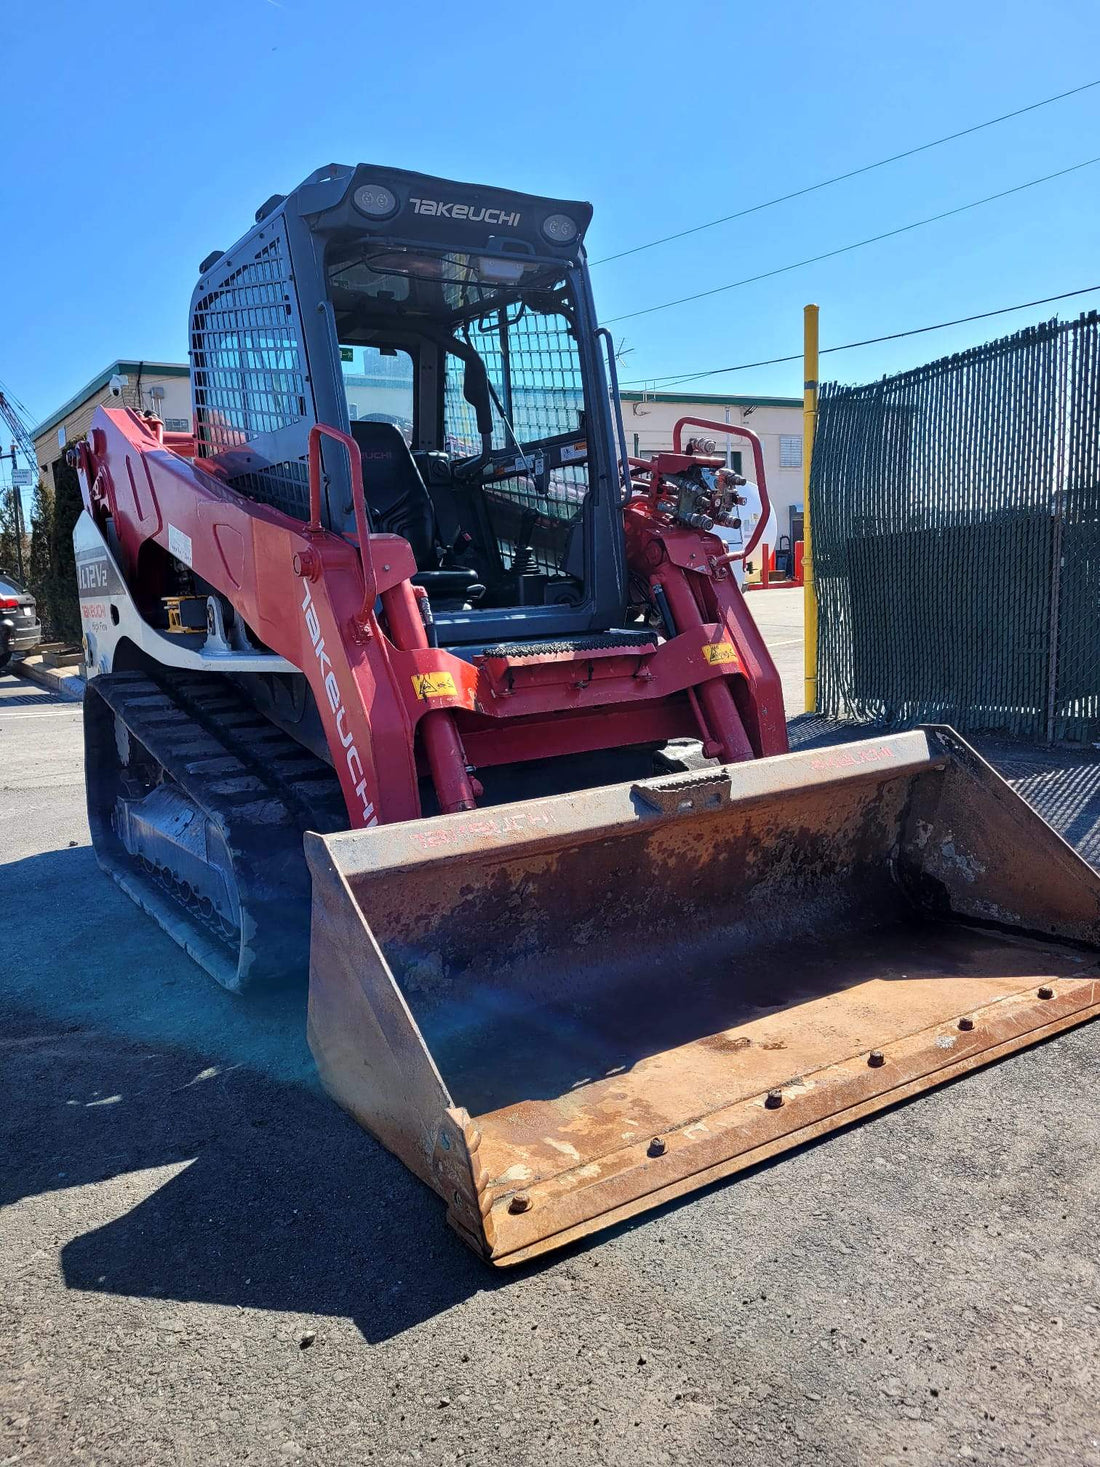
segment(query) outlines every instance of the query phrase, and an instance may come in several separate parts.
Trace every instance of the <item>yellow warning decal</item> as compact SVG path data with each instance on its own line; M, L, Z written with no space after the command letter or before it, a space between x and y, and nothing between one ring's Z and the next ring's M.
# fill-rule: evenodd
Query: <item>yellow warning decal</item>
M717 643L705 645L703 649L706 661L710 664L728 663L736 660L736 650L730 642L723 641Z
M457 689L452 675L444 670L430 673L412 674L412 684L417 697L424 700L435 697L457 697Z

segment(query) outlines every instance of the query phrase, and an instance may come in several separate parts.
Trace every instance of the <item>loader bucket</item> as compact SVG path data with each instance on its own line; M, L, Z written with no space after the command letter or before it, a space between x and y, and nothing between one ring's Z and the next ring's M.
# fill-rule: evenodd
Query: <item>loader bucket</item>
M364 831L305 838L314 880L309 1034L324 1083L335 1098L445 1200L452 1225L493 1264L517 1263L733 1173L1095 1016L1100 1010L1100 877L950 729L927 729L833 748Z

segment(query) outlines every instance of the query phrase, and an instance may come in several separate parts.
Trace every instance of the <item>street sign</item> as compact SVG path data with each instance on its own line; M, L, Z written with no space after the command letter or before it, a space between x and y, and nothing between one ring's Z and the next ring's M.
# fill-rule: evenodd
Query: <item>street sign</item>
M34 471L30 469L18 468L12 469L12 487L33 487L36 477Z

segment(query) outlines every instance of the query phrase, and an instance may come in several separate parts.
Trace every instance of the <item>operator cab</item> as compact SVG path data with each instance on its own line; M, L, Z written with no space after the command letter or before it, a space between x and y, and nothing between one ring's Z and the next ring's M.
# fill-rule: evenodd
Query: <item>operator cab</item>
M332 167L258 210L257 227L230 254L209 259L193 303L192 330L196 425L201 455L218 459L220 472L235 488L304 519L308 513L307 443L312 422L325 422L351 432L361 456L370 529L408 539L444 645L483 645L517 638L579 635L621 627L626 596L621 519L621 429L609 393L605 353L595 321L583 245L591 207L372 167ZM325 443L325 520L330 530L355 537L350 478L339 446Z

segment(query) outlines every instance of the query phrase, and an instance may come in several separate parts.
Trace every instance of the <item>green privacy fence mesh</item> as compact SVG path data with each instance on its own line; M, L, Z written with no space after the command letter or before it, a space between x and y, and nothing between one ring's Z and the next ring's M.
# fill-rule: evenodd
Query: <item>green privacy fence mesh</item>
M818 697L822 713L892 725L943 720L964 731L996 731L1033 739L1099 740L1100 732L1100 319L1095 312L1070 322L1053 321L867 386L822 385L810 485L814 567L819 599Z

